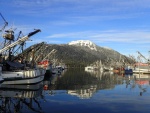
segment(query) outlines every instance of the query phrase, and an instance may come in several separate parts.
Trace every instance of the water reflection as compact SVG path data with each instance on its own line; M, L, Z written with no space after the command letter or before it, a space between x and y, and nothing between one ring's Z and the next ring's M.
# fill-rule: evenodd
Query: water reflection
M1 84L0 91L0 111L3 113L19 112L23 113L30 112L46 112L44 113L54 112L56 113L61 111L66 112L76 112L81 113L85 112L90 113L94 111L99 112L105 108L105 112L115 112L114 109L121 112L124 106L128 106L139 105L141 101L140 107L144 109L149 100L147 100L150 92L149 88L150 84L150 75L141 75L137 74L129 75L122 75L124 74L119 75L111 72L97 72L99 71L91 72L86 72L81 69L72 69L64 71L62 75L53 75L50 77L45 78L43 82L33 85L5 85ZM131 111L136 111L136 113L138 108L131 109L125 109L126 112ZM72 109L76 107L78 109ZM112 105L113 107L108 107ZM140 101L139 99L140 96Z
M101 73L103 72L96 71L93 73L86 72L81 69L76 70L72 69L73 70L67 70L67 71L64 75L60 77L55 75L50 78L51 82L49 82L48 88L51 92L55 90L66 90L67 92L67 94L76 96L80 98L81 99L88 99L92 97L94 93L95 93L99 90L109 89L113 89L118 82L117 79L117 75L113 75L113 73L109 72Z
M42 82L34 85L2 85L0 91L0 109L1 113L8 113L17 112L15 113L22 112L40 112L38 113L42 112L42 111L41 107L42 108L38 99L40 96L41 100L43 98L42 91L43 84Z
M137 85L140 90L140 96L142 96L144 92L145 93L146 92L150 84L150 75L146 74L134 74L135 85L136 83Z
M56 86L56 89L59 90L67 90L67 93L71 95L74 95L82 99L84 99L91 98L93 94L100 90L104 90L113 89L117 86L121 85L123 89L124 84L126 89L134 90L141 96L145 93L150 84L150 75L137 74L133 74L125 75L123 74L119 75L114 73L110 71L105 72L97 71L84 72L81 70L75 71L77 70L69 70L69 72L59 80Z
M118 80L119 81L123 83L121 84L125 84L126 88L127 88L133 91L134 90L138 95L142 96L144 92L145 93L146 92L150 85L150 75L146 74L135 74L131 75L127 75L119 76L120 75L117 76Z

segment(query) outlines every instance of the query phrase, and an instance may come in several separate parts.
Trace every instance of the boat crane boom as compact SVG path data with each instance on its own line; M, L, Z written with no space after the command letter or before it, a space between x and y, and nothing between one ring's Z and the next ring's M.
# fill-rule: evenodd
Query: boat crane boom
M30 37L37 33L41 31L42 30L38 29L34 31L29 33L29 34L21 38L7 46L6 46L0 50L0 54L1 53L5 51L8 50L13 47L22 43L29 39L29 37Z
M49 56L56 53L58 51L55 49L53 49L50 53L46 55L43 59L44 60Z
M149 59L148 59L144 56L138 51L137 51L140 56L144 58L147 62L150 62Z

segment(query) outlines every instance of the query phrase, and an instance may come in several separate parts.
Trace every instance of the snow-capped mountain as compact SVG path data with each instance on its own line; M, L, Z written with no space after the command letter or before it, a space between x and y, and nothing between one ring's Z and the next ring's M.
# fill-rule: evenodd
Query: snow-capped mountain
M70 45L83 46L90 48L92 50L93 50L97 51L96 46L94 43L88 40L78 40L76 41L72 41L69 43L67 44Z

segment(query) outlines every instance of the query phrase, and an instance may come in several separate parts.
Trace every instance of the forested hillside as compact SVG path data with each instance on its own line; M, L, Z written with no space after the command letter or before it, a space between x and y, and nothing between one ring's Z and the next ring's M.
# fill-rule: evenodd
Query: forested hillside
M94 62L101 60L103 64L110 64L116 62L129 63L133 62L129 58L121 54L114 50L98 46L96 46L97 50L98 51L92 50L86 47L82 47L73 45L63 44L54 44L38 43L40 44L36 44L26 49L22 54L23 55L29 60L29 56L30 57L32 56L30 55L33 51L31 50L34 50L34 58L35 58L39 57L37 61L39 61L43 60L43 58L49 54L53 49L57 50L57 52L56 53L49 56L46 58L53 62L56 61L55 63L63 63L67 65L68 66L73 67L86 66L93 63Z

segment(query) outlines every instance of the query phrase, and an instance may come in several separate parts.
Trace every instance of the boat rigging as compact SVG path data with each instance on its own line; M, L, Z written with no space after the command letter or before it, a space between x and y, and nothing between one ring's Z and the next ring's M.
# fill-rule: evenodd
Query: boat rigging
M137 52L139 55L139 60L141 56L143 58L148 62L146 63L150 63L150 60L148 59L144 56L138 51Z
M1 53L15 46L24 42L28 40L29 38L30 37L37 33L41 31L42 30L38 29L34 31L29 33L29 34L21 38L7 46L6 46L0 50L0 54Z
M8 24L8 23L5 19L1 13L0 14L0 15L4 22L4 26L0 29L0 32L3 31Z

